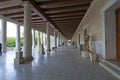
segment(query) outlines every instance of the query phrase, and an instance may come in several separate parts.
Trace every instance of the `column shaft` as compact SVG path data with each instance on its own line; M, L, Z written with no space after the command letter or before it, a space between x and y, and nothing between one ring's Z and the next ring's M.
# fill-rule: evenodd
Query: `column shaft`
M60 33L58 33L58 44L60 47Z
M35 46L35 29L33 29L32 41L32 45L34 49Z
M17 25L16 28L16 51L18 51L20 46L20 25Z
M7 34L6 36L7 32L6 33L7 27L6 22L3 18L2 20L2 53L6 53L7 49L6 42Z
M37 43L38 48L38 52L40 52L40 32L38 31Z
M41 40L41 44L44 44L43 36L43 32L41 32L42 37Z
M50 23L48 22L46 26L47 32L47 51L51 51L50 46Z
M25 3L24 4L24 52L23 50L25 60L32 60L33 59L32 54L32 38L31 29L32 25L31 14L31 5L27 2Z
M55 43L55 47L57 47L57 34L55 28L54 31L54 35Z

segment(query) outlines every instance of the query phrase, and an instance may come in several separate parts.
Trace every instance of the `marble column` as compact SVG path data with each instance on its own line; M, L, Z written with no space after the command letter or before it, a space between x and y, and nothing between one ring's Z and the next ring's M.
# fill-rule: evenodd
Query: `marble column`
M54 34L55 44L55 48L57 48L57 36L56 29L54 29Z
M6 39L7 37L7 30L6 32L7 28L6 20L2 19L2 41L1 39L2 43L2 53L6 53L7 51Z
M41 37L41 42L44 46L43 34L43 32L41 32L42 38Z
M58 44L60 47L60 33L58 31Z
M34 49L35 47L35 29L33 28L32 40L32 45Z
M49 21L46 25L47 38L47 50L48 52L51 51L50 46L50 25Z
M37 47L39 53L40 51L40 31L38 31L37 43L38 49Z
M16 57L14 59L14 64L23 64L24 63L23 52L21 47L20 46L20 25L17 24L16 29Z
M31 4L30 6L29 2L26 2L23 4L24 8L24 51L23 52L25 60L29 60L27 61L32 60L33 60L32 53L32 36L31 31L32 25L31 12Z
M18 51L20 47L20 25L17 24L16 27L16 51Z
M62 45L62 38L60 33L60 45Z

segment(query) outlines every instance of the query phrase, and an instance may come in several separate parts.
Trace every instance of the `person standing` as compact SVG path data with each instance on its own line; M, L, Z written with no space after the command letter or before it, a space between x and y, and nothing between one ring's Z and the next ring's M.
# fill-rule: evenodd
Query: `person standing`
M2 44L0 42L0 57L2 54Z

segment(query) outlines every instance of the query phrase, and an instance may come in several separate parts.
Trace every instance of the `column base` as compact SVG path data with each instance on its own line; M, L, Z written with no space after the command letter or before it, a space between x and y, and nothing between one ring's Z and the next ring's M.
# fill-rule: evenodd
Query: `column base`
M89 52L85 51L82 51L82 57L87 58L89 58Z
M40 49L41 54L45 55L43 54L45 54L44 48L42 43Z
M58 47L52 47L52 50L56 49Z
M27 61L32 61L34 59L31 55L30 57L24 57L24 60Z
M46 50L47 54L48 53L52 51L49 49Z
M90 53L90 60L93 61L97 61L97 54L93 53Z
M25 62L23 56L23 52L16 52L16 58L14 60L14 64L24 64Z

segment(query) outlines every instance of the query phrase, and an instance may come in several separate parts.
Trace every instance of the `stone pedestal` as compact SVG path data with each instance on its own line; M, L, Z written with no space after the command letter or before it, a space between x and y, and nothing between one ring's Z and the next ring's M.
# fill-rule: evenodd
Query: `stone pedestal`
M89 58L89 52L87 51L82 51L82 57L87 58Z
M90 54L90 60L92 61L96 61L97 59L97 54L91 53Z
M40 47L41 51L42 52L40 53L44 55L45 53L44 48L42 43L41 45L41 49Z
M20 52L16 52L16 58L14 60L14 64L24 64L23 52L22 51Z

